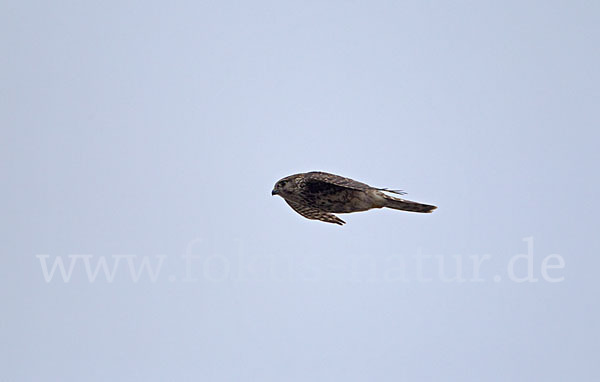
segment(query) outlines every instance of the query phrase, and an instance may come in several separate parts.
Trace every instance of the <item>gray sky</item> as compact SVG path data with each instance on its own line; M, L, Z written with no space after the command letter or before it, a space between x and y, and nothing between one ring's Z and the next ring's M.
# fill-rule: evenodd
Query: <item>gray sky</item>
M597 217L600 80L600 6L593 2L441 2L343 1L315 2L57 2L9 1L0 4L0 126L0 148L2 229L0 275L0 379L24 381L188 380L201 381L382 381L417 380L532 381L596 380L600 377L597 276L600 264ZM348 224L342 227L303 219L269 191L278 178L310 170L334 172L375 186L405 189L407 198L440 206L433 214L422 215L385 210L341 216ZM73 271L62 279L56 260ZM104 261L114 274L97 267ZM482 263L475 276L473 261Z

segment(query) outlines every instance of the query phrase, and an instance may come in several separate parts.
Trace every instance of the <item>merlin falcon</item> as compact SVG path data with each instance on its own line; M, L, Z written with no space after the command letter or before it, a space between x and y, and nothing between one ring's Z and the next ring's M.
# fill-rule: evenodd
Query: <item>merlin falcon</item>
M436 206L409 201L389 194L404 195L403 191L372 187L366 184L344 177L328 173L316 171L291 175L281 179L275 184L271 194L281 196L292 209L305 218L342 225L346 223L334 214L339 213L348 213L364 211L374 208L386 208L423 213L429 213L436 209Z

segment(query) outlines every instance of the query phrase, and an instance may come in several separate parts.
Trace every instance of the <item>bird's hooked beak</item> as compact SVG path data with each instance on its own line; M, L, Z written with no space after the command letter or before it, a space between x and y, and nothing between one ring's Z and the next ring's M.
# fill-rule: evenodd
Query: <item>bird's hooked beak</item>
M271 193L272 197L274 195L276 195L278 194L277 190L273 189Z

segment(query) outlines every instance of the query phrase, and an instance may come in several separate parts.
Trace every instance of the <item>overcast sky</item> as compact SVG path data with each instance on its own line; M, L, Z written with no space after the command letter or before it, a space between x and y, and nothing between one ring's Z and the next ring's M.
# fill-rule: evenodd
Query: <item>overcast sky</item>
M600 5L587 1L368 1L173 1L94 1L72 2L4 1L0 6L0 150L2 231L0 273L0 379L10 381L449 381L594 381L600 379L598 287L600 249L598 231L600 88ZM440 207L431 215L381 209L343 216L345 227L303 219L269 191L280 177L311 170L332 172L376 186L407 190L407 198Z

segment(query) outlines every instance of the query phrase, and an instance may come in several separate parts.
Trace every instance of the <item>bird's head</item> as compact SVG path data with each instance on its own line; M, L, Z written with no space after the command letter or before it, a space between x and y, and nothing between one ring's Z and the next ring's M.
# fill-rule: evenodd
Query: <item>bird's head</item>
M274 195L279 195L283 197L292 193L293 193L296 186L296 184L294 180L294 176L290 176L282 179L278 181L277 182L274 187L271 194Z

